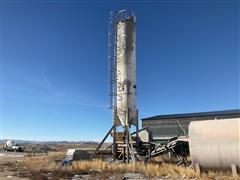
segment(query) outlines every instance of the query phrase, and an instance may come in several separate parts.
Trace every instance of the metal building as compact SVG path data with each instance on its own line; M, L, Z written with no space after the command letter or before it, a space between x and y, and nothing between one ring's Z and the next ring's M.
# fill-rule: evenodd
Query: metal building
M148 127L149 129L152 133L153 139L157 139L162 140L180 136L188 135L188 128L191 121L201 121L208 120L233 119L240 119L240 109L237 109L233 110L216 111L208 112L192 113L184 114L180 114L160 115L142 119L142 127Z

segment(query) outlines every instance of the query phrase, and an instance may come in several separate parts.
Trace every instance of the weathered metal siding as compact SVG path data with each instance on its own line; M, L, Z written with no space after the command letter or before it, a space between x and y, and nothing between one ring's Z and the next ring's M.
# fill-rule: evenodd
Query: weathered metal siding
M230 169L232 164L237 165L240 169L240 117L235 119L221 120L207 121L203 121L191 122L189 128L189 141L190 153L193 164L198 163L202 169Z
M182 126L185 132L188 134L188 130L190 122L195 121L199 121L214 120L217 118L218 120L222 119L226 119L227 120L232 118L233 117L239 117L240 119L240 114L238 115L232 115L212 116L195 117L181 118L166 119L152 120L143 120L142 123L142 127L149 127L149 131L150 129L152 132L153 138L155 138L164 137L162 138L169 137L182 136L185 134L184 133L178 124L177 121L177 119Z
M142 127L148 127L151 132L152 132L153 138L157 138L164 137L162 138L168 137L183 136L184 134L183 130L180 128L178 124L176 119L171 119L173 120L165 120L167 121L160 120L156 120L150 121L150 120L142 122ZM180 123L182 126L185 132L188 132L188 128L190 121L189 119L183 119L185 120L181 120Z

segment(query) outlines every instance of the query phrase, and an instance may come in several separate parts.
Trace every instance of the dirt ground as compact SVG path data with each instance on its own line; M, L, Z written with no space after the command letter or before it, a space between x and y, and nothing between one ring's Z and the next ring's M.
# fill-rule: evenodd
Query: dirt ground
M171 174L168 174L163 176L161 175L157 177L149 175L142 173L138 173L138 171L132 171L131 166L125 171L121 164L117 165L110 165L105 161L100 161L92 162L92 167L88 165L90 161L85 162L85 166L82 160L79 164L75 164L76 168L72 168L71 171L63 168L55 165L60 165L65 156L67 149L74 148L88 151L92 155L97 144L49 144L45 145L27 144L21 145L26 152L7 152L0 150L0 180L25 180L29 179L38 180L53 179L51 180L63 179L80 180L78 179L90 180L101 179L126 180L149 179L160 180L167 179L171 179L175 180L180 179L214 179L218 180L233 179L240 179L238 178L232 178L231 173L229 174L210 172L204 174L200 176L196 176L192 168L185 168L187 169L167 165L163 166L156 166L153 164L149 167L153 169L148 169L148 167L140 167L140 169L144 169L143 172L147 172L154 175L153 170L156 174L160 173L159 170L164 169L163 175L166 171ZM105 170L103 166L114 168L116 170ZM173 175L175 171L179 175L177 176ZM159 159L162 161L163 157ZM108 144L104 145L108 147Z
M0 151L0 179L3 180L27 180L31 179L35 180L46 179L60 179L57 177L52 177L51 173L42 172L42 175L38 174L31 174L27 169L22 166L22 162L27 158L33 156L44 156L44 154L37 154L22 152L10 152ZM99 179L146 179L140 174L136 173L116 174L112 175L110 174L106 174L102 175L96 170L89 170L92 172L85 174L84 172L81 174L76 174L72 176L72 178L67 177L62 179L71 179L76 180L81 179L92 180Z
M59 161L63 160L65 156L67 149L69 149L73 148L87 150L91 152L93 152L97 145L96 143L86 143L74 144L64 143L58 144L54 143L56 144L20 144L20 145L24 152L13 152L3 151L3 146L1 143L0 148L0 179L3 180L8 179L15 180L38 179L49 179L48 176L50 177L52 175L46 175L43 173L44 175L42 176L38 174L33 174L27 169L23 165L23 161L30 157L41 157L46 155L51 152L55 152L63 155L59 157ZM75 179L81 179L83 178L79 176L76 176ZM82 177L85 179L89 179L91 177L87 176L86 177ZM53 179L55 178L50 178Z
M54 177L55 175L50 172L33 172L27 168L24 164L24 160L34 157L47 157L49 153L57 154L56 158L52 161L59 161L60 164L65 157L65 154L67 150L72 148L84 150L88 151L92 155L98 144L94 143L84 143L76 144L62 143L60 144L22 144L20 145L24 152L13 152L3 151L3 145L0 145L0 180L24 180L31 179L35 180L48 179L59 179L62 175L63 179L75 179L73 180L82 179L96 179L96 173L100 174L94 170L90 170L90 173L84 173L69 175L70 174L65 175L64 172L57 172L58 177ZM97 175L101 179L106 179L106 176ZM111 179L122 179L117 177L118 175ZM105 143L103 147L110 146ZM125 176L133 176L128 174ZM71 176L71 178L68 177Z
M22 153L14 152L6 152L0 151L0 179L2 180L9 179L18 179L23 180L28 179L30 178L23 178L19 177L19 170L18 164L23 161L24 157L28 155L29 154L25 153L21 152Z

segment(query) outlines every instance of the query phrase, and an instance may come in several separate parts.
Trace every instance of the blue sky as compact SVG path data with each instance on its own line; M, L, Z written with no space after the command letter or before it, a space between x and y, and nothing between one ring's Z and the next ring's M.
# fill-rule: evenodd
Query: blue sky
M36 140L100 140L111 126L112 120L112 112L107 108L109 104L107 77L107 40L109 11L125 9L133 10L137 16L137 100L140 118L162 114L182 113L221 110L240 108L239 39L239 1L149 1L132 1L132 3L125 1L114 3L110 1L55 1L37 0L33 1L21 0L17 1L11 0L2 0L1 4L2 82L2 132L3 138L27 139Z

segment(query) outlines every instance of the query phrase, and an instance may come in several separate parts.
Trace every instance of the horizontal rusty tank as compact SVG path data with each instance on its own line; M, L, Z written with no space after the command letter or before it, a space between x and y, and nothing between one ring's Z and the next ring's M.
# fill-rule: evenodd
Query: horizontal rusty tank
M199 121L191 122L189 126L189 142L190 154L192 159L192 163L194 164L198 163L202 169L231 169L231 164L235 164L240 169L240 118L236 118L237 119L213 120L203 121Z

